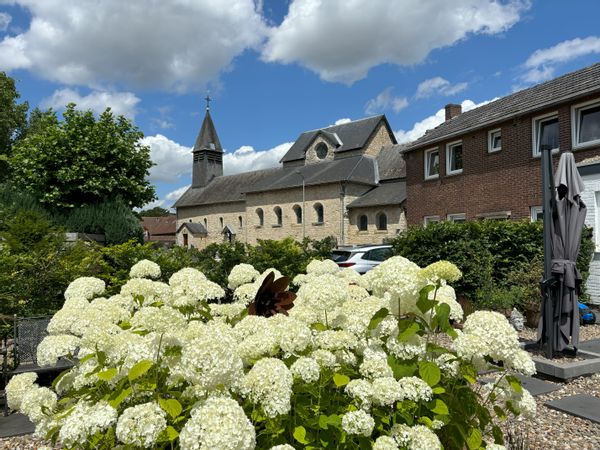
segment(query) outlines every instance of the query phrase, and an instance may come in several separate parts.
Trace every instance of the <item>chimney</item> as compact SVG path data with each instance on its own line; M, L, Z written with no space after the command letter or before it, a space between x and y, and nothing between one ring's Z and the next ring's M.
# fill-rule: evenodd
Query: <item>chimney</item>
M460 104L447 104L445 107L445 120L447 121L461 114L462 112L462 108Z

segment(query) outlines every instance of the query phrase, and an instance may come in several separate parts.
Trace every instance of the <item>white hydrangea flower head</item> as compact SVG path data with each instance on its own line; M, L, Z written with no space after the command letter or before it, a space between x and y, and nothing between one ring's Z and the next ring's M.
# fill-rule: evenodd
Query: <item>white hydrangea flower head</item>
M462 277L462 273L455 264L445 260L441 260L435 262L420 270L418 276L428 284L435 284L441 281L456 282Z
M56 394L47 387L39 387L36 385L32 385L32 387L23 395L20 406L20 411L29 418L30 421L37 425L43 421L49 419L56 408L58 399Z
M289 316L281 314L277 314L267 319L270 326L274 331L278 344L282 351L291 354L297 354L303 351L313 343L313 335L311 330L306 323Z
M363 379L354 379L347 384L345 388L345 392L352 398L358 401L361 408L365 409L369 409L371 405L373 394L373 387L370 381Z
M426 353L426 340L422 337L416 334L414 335L406 341L402 342L397 339L397 328L396 333L391 335L386 342L386 346L389 352L397 358L399 359L406 360L422 356Z
M120 294L124 296L134 296L138 295L144 297L143 305L147 306L157 302L162 302L169 305L171 301L171 289L168 284L143 278L133 278L129 280L121 287Z
M75 297L66 301L62 308L52 317L47 327L48 334L77 334L75 332L82 321L85 321L87 314L86 314L90 304L85 298Z
M401 256L395 256L386 260L363 276L367 284L367 288L376 296L383 297L386 293L390 294L390 305L392 313L398 315L398 301L406 305L403 309L408 309L416 303L420 291L425 284L423 280L418 277L420 269L418 265Z
M310 276L318 276L328 274L336 274L340 269L338 265L334 261L329 259L323 260L312 260L307 266L306 270L306 274Z
M306 383L314 383L319 379L320 375L320 367L316 360L312 358L308 357L300 357L291 365L290 370L295 378L299 378Z
M372 450L398 450L398 446L393 438L389 436L381 436L376 439L376 440L372 448Z
M76 355L81 339L75 336L69 335L47 335L40 343L37 348L37 362L42 367L52 366L56 364L61 357L72 357Z
M129 274L130 278L149 278L156 279L160 278L161 274L161 270L159 265L154 262L145 259L138 262L131 267Z
M108 298L108 301L117 306L126 310L131 314L136 308L136 303L131 295L116 294Z
M358 343L356 336L344 330L326 330L321 332L316 332L314 340L317 347L330 351L343 350L350 350L355 348Z
M374 314L381 309L384 305L383 301L379 298L370 296L362 299L357 299L350 296L348 301L344 302L339 309L339 313L335 325L361 338L367 331L368 326Z
M131 316L131 310L122 306L111 298L100 297L91 301L89 307L88 311L94 310L91 314L98 314L102 316L104 322L108 322L113 324L117 324L121 322L130 320Z
M165 332L173 330L181 330L185 329L187 322L185 316L176 309L166 306L160 308L148 306L140 309L134 314L131 320L131 324L134 329L140 329L148 331Z
M401 448L407 448L413 450L438 450L442 448L440 441L436 434L424 425L418 425L411 427L404 424L397 424L392 427L392 435Z
M364 287L354 284L349 284L347 287L347 295L349 299L356 300L363 300L369 298L370 294L369 293Z
M238 286L235 290L233 294L234 301L242 304L247 306L254 300L258 291L260 287L260 284L254 283L249 283Z
M523 388L517 393L503 376L499 381L497 376L496 378L496 382L485 385L485 390L489 392L495 384L496 403L503 407L505 402L511 402L513 408L527 420L531 420L535 418L537 411L537 405L535 399L527 389Z
M458 359L454 354L450 353L445 353L438 356L434 361L442 371L447 375L452 377L458 375L459 367L459 363Z
M346 280L350 284L356 285L361 287L366 288L367 286L366 282L362 275L352 268L348 266L347 268L343 268L336 273L337 276Z
M246 305L240 303L236 303L216 304L212 303L208 305L212 316L217 317L222 317L230 320L240 316L243 311L246 310Z
M315 359L322 368L326 368L335 369L339 367L339 365L336 356L331 352L327 350L322 349L318 349L313 351L310 355L311 358Z
M184 426L179 437L180 446L182 450L199 450L203 449L220 450L253 450L255 446L255 430L253 425L246 416L241 406L233 398L221 397L211 397L192 410L191 417Z
M206 277L203 273L196 269L189 267L180 270L173 274L170 278L168 284L172 287L180 286L184 286L190 283L190 280L201 279L206 279Z
M374 404L382 406L391 406L396 402L404 398L404 391L401 385L392 377L385 377L372 380L372 399Z
M431 400L433 396L432 388L423 380L417 377L412 376L410 377L403 377L398 380L398 383L403 392L402 399L406 399L414 401L414 402L427 401Z
M354 368L358 363L358 359L353 351L349 350L337 350L333 353L336 357L337 362L341 365L349 366Z
M291 405L290 401L292 392L293 380L293 376L291 372L281 360L274 358L263 358L255 364L249 372L243 377L241 385L242 393L254 403L261 405L267 417L272 418L282 414L286 414L291 410Z
M388 364L385 358L374 357L376 358L365 358L359 367L359 371L362 376L368 379L380 378L393 376L393 372L391 368Z
M375 424L373 417L363 410L359 410L355 411L350 411L342 416L342 429L347 433L353 435L358 435L367 437L371 435Z
M74 298L79 298L89 300L103 293L105 289L105 283L104 281L94 277L80 277L71 282L65 291L64 296L66 300Z
M505 446L499 444L491 443L487 443L485 449L488 450L507 450Z
M510 368L529 376L535 373L535 366L529 355L520 348L517 332L502 314L490 311L476 311L465 319L463 331L454 342L454 346L459 356L468 359L480 360L486 356L496 361L503 361L506 368Z
M25 373L13 376L7 384L5 390L8 407L13 410L21 410L21 403L24 395L35 386L35 382L37 379L37 374L33 372Z
M252 283L260 274L251 264L242 263L233 267L228 277L228 289L234 290L238 287L244 284Z
M77 403L73 410L65 419L62 425L59 433L59 437L62 442L72 446L85 445L89 438L95 434L106 430L117 422L117 410L111 406L105 401L101 401L95 404L91 404L84 402Z
M292 279L291 284L298 287L307 282L309 278L306 274L298 274Z
M287 444L282 444L280 445L272 446L270 450L296 450L291 445Z
M245 339L249 336L255 333L257 329L271 326L270 323L266 317L255 315L247 315L233 327L233 331L234 335L239 342Z
M254 329L252 334L247 335L246 337L237 344L236 352L242 359L248 365L257 360L267 356L274 356L278 350L278 337L275 330L267 320L264 327Z
M189 284L183 284L172 287L173 302L173 306L178 307L194 306L199 302L208 302L217 300L222 298L225 296L225 292L218 284L206 279L198 279L191 280Z
M450 312L449 319L457 321L462 321L464 314L462 307L456 298L455 290L451 286L447 285L442 285L436 290L431 291L428 296L430 300L433 300L435 295L435 298L438 302L447 304L450 308Z
M116 435L119 441L125 444L146 448L153 448L160 433L167 428L166 414L156 402L149 402L130 407L125 409L118 420L116 428Z
M229 386L242 376L243 363L241 357L235 351L237 344L232 331L226 326L220 326L216 323L212 322L202 328L199 336L183 345L180 363L171 369L172 375L179 375L190 383L197 384L204 389L210 390L220 385Z
M346 300L348 295L346 287L347 283L343 280L331 274L323 275L311 277L309 281L301 286L297 293L297 298L305 302L306 305L316 311L332 311Z

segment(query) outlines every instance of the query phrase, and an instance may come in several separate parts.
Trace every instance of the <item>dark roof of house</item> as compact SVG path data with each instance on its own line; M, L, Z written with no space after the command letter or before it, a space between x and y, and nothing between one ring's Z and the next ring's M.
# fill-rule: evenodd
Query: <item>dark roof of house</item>
M367 207L390 205L399 205L406 200L406 183L403 181L397 181L395 182L389 182L380 184L362 196L350 203L347 207L349 209Z
M183 222L177 230L177 234L179 234L184 227L187 228L190 233L194 235L207 235L208 233L206 229L203 224L192 222Z
M179 198L173 206L178 207L192 206L206 204L240 202L244 201L244 191L249 187L260 182L264 178L268 177L282 170L278 168L269 169L242 173L214 178L207 186L195 188L191 187Z
M223 150L210 114L210 111L207 109L200 131L193 147L193 151L208 150L223 152Z
M379 170L379 176L382 181L386 180L397 179L406 177L406 165L401 153L405 145L396 144L383 147L376 159Z
M342 124L314 130L302 133L288 151L283 157L280 162L286 162L304 159L306 150L318 135L322 135L334 145L336 146L335 152L338 153L364 147L367 141L382 121L386 127L394 143L396 143L394 135L384 115L375 116Z
M586 95L600 90L600 62L585 68L517 92L461 114L441 124L432 130L428 130L424 136L407 145L404 151L409 151L453 137L472 130L489 126L495 123L548 107L554 104Z
M145 230L147 230L150 235L167 235L171 234L175 235L176 231L176 215L169 215L171 216L155 217L142 217L142 225Z
M378 169L374 158L362 155L361 155L298 167L291 167L281 168L253 185L246 188L244 192L260 192L298 187L302 186L302 179L304 178L306 186L346 181L359 184L376 185L379 181Z

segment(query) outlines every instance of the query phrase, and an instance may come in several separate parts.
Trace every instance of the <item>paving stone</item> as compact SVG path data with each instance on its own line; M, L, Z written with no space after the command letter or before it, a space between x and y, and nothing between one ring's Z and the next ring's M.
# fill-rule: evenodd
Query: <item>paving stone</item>
M571 396L565 397L555 400L546 403L546 406L572 415L598 423L600 423L600 398L585 394L579 394Z
M600 354L600 339L590 339L592 340L587 340L579 343L579 349L581 350L588 351L594 353Z
M554 383L549 382L532 377L528 377L521 375L516 375L521 381L522 387L528 390L533 396L542 395L560 389L561 385Z
M35 428L34 424L30 422L28 418L22 414L14 413L7 416L0 415L0 438L4 438L17 436L34 433Z

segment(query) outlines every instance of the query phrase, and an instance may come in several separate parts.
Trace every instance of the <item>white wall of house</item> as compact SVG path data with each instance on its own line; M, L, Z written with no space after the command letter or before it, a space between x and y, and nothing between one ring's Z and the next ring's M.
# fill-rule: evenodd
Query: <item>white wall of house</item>
M586 225L594 228L595 252L590 267L590 272L586 287L587 291L590 296L590 303L600 305L600 170L598 173L582 176L586 188L582 194L582 201L586 204L587 208Z

